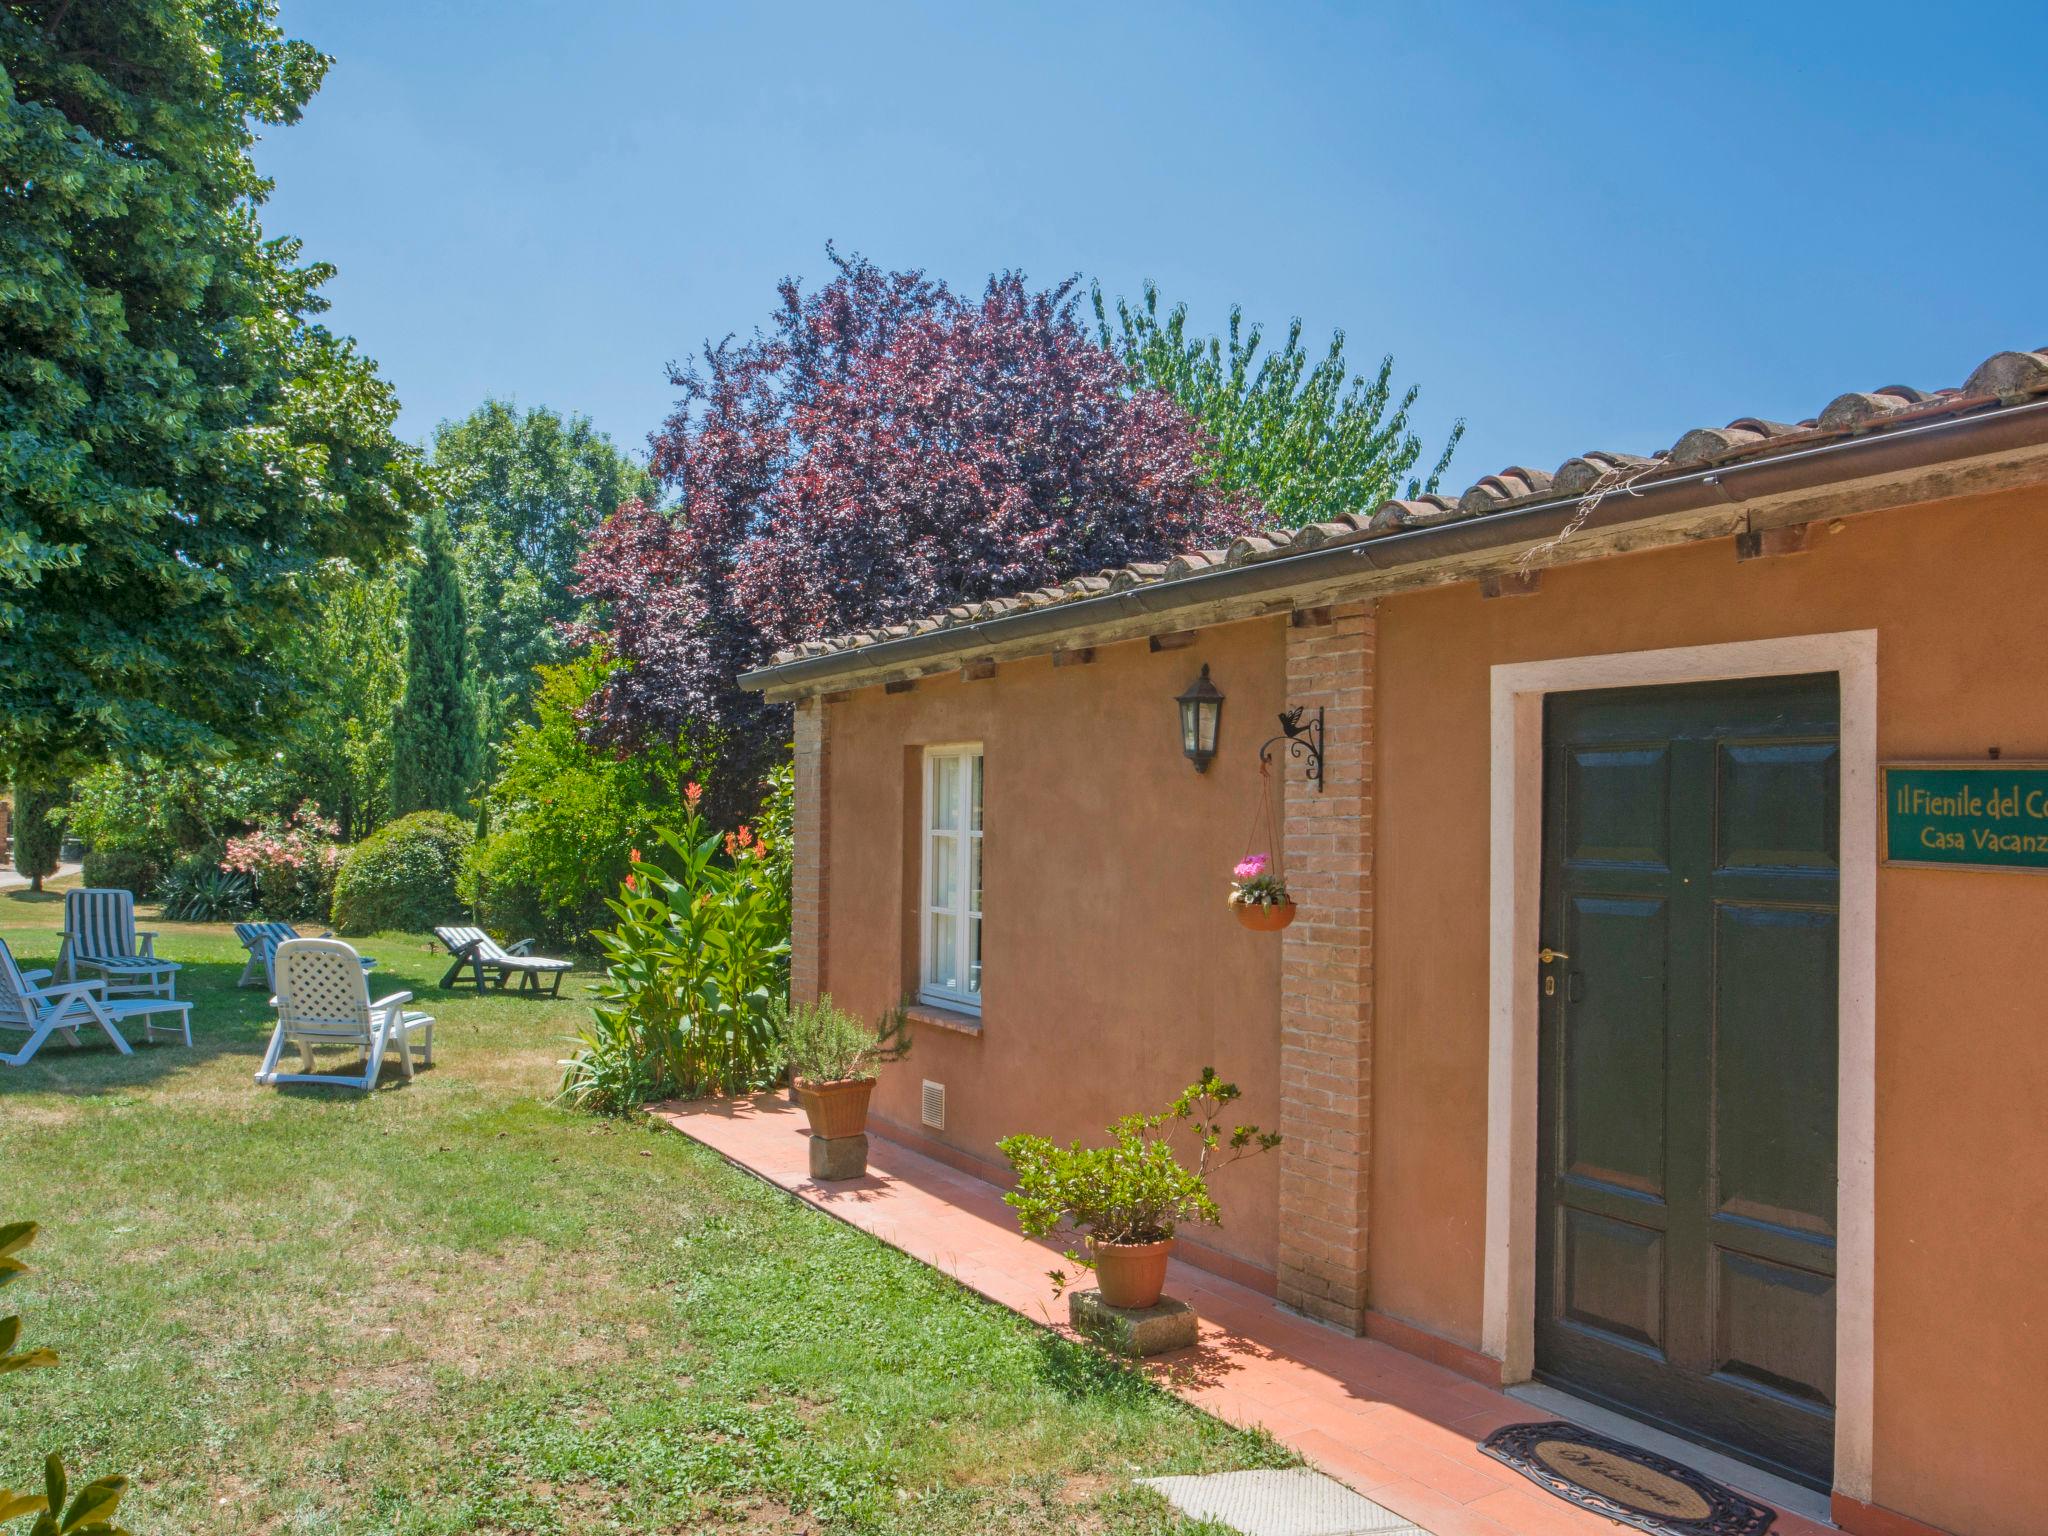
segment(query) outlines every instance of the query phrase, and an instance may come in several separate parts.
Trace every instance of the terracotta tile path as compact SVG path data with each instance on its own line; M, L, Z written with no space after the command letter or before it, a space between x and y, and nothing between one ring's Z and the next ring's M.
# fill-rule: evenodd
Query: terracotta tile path
M1614 1536L1626 1528L1571 1506L1478 1452L1476 1442L1499 1425L1547 1417L1524 1403L1387 1345L1347 1336L1292 1315L1255 1291L1177 1261L1170 1270L1168 1293L1191 1302L1203 1319L1200 1345L1148 1363L1162 1384L1222 1420L1261 1427L1330 1474L1438 1536ZM653 1114L743 1168L955 1278L989 1299L1064 1333L1064 1306L1054 1302L1045 1274L1058 1261L1055 1249L1022 1238L994 1187L880 1136L872 1137L868 1177L825 1185L809 1179L805 1120L780 1094L746 1100L663 1105ZM1772 1536L1822 1536L1833 1529L1782 1511Z

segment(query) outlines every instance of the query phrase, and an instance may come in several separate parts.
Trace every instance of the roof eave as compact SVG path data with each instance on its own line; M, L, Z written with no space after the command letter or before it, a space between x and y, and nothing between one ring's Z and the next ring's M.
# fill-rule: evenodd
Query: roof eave
M1942 417L1773 453L1766 451L1603 494L1553 497L1418 529L1394 532L1089 596L984 620L961 623L751 670L738 679L747 690L786 697L901 668L935 669L944 661L974 659L997 645L1012 650L1020 643L1055 638L1118 619L1157 618L1235 598L1251 599L1325 587L1348 574L1425 573L1436 566L1555 539L1577 522L1573 538L1653 523L1691 512L1737 507L1768 498L2048 443L2048 399L2005 405L1988 398Z

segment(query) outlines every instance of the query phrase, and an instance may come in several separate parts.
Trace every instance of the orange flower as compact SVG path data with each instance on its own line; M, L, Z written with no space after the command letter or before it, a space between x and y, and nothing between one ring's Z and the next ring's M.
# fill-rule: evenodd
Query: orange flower
M631 874L626 877L624 884L627 890L631 891L637 889L637 877Z
M693 781L686 785L685 798L688 806L693 810L697 807L702 797L703 790L701 784Z
M636 848L629 851L629 858L630 862L637 863L641 861L641 852Z

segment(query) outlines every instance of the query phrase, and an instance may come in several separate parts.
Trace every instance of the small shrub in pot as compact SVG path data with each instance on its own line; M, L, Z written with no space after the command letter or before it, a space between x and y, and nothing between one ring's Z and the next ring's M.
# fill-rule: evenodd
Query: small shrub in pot
M1125 1116L1109 1128L1110 1145L1088 1148L1077 1141L1061 1146L1042 1136L1012 1135L997 1144L1017 1175L1017 1186L1003 1198L1016 1210L1024 1235L1043 1238L1065 1229L1085 1239L1088 1251L1069 1249L1065 1257L1080 1268L1096 1270L1103 1299L1112 1306L1141 1309L1159 1301L1168 1256L1179 1227L1187 1222L1219 1226L1222 1216L1209 1190L1208 1179L1227 1165L1278 1147L1282 1138L1255 1125L1223 1126L1223 1110L1242 1095L1237 1085L1220 1080L1213 1068L1204 1068L1201 1077L1158 1114ZM1177 1134L1193 1139L1195 1156L1192 1168L1182 1161L1170 1139ZM1064 1271L1051 1274L1056 1293L1071 1281Z
M816 1002L791 1005L782 1030L784 1060L815 1135L833 1140L863 1133L877 1066L903 1058L909 1048L907 1017L901 1008L890 1011L876 1025L834 1005L828 994Z

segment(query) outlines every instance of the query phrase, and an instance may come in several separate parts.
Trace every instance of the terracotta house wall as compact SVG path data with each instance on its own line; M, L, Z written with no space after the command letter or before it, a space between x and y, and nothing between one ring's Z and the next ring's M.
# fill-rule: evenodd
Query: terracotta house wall
M1392 597L1379 603L1379 733L1370 1296L1373 1308L1476 1348L1481 1336L1488 1078L1489 668L1497 663L1859 629L1878 630L1879 758L1974 757L1996 744L2007 759L2048 759L2048 496L2029 491L1850 518L1805 554L1737 563L1728 540L1547 571L1537 594L1484 601L1470 585ZM2048 929L2048 877L1881 868L1878 886L1876 1393L1873 1502L1969 1536L2014 1536L2038 1528L2031 1472L2048 1424L2048 1054L2041 946Z
M1256 752L1284 698L1287 627L1277 618L1205 630L1193 646L1155 653L1142 641L1100 648L1091 664L1056 668L1044 657L1003 664L990 679L931 678L902 694L867 688L824 709L826 932L819 984L841 1005L872 1014L899 1001L915 977L919 747L977 740L984 746L984 1011L979 1035L916 1023L912 1056L884 1071L873 1111L892 1133L931 1137L1000 1178L996 1139L1019 1130L1093 1139L1119 1114L1158 1109L1208 1064L1244 1088L1241 1119L1278 1124L1280 937L1241 930L1225 906L1229 868L1243 854L1259 791ZM1191 1238L1269 1275L1276 1265L1278 1159L1267 1156L1226 1172L1216 1186L1226 1225ZM1218 760L1201 775L1180 755L1175 698L1206 663L1225 698ZM920 1129L920 1082L927 1078L947 1085L947 1127L937 1134Z

